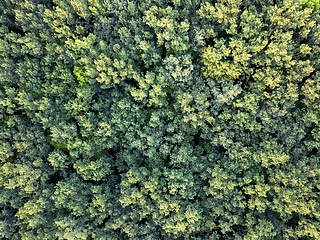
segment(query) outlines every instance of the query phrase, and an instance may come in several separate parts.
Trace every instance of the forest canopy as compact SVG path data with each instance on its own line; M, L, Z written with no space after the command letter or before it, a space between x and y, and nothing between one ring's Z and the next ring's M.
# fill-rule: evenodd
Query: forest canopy
M0 238L11 240L49 240L188 239L201 240L320 239L320 0L58 0L0 0Z

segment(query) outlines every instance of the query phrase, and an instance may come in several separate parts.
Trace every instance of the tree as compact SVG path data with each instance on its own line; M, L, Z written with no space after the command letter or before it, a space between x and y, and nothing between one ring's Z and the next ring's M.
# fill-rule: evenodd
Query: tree
M136 1L116 0L55 0L51 1L35 0L22 1L4 0L0 2L0 237L6 239L227 239L319 239L320 148L320 88L319 81L320 20L318 1L224 0L211 1L161 0Z

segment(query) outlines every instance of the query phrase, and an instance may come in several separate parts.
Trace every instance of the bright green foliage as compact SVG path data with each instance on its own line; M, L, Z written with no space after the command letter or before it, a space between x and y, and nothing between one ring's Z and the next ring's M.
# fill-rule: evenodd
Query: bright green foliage
M146 239L217 239L221 240L286 239L320 239L320 28L319 1L269 0L144 0L138 1L116 0L1 0L0 5L0 239L49 239L87 240Z
M85 75L84 67L77 65L74 66L74 70L73 72L76 77L77 80L82 87L89 81L89 77Z
M320 8L320 1L318 0L302 0L301 2L303 7L304 6L305 6L312 9L317 10Z

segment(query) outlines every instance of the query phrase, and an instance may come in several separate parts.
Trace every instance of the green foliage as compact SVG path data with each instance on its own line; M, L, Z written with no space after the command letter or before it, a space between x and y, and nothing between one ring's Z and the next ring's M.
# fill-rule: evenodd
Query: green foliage
M83 66L75 65L74 68L73 72L76 77L77 81L79 82L80 86L84 87L87 82L88 84L89 79L89 78L90 77L86 76L84 67Z
M320 8L320 1L318 0L302 0L301 3L302 5L312 9L317 10Z
M320 239L320 57L319 0L262 0L193 0L158 0L138 1L116 0L30 0L26 1L4 0L0 2L0 239L99 239L103 240L128 239L245 239Z

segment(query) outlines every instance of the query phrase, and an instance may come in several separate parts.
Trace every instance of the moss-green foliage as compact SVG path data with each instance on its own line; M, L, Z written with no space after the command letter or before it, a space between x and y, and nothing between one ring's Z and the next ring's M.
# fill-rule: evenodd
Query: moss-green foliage
M197 239L242 240L263 239L320 239L320 43L319 1L269 0L145 0L138 1L116 0L1 0L0 5L0 238L22 240L44 239L89 240L134 239Z

